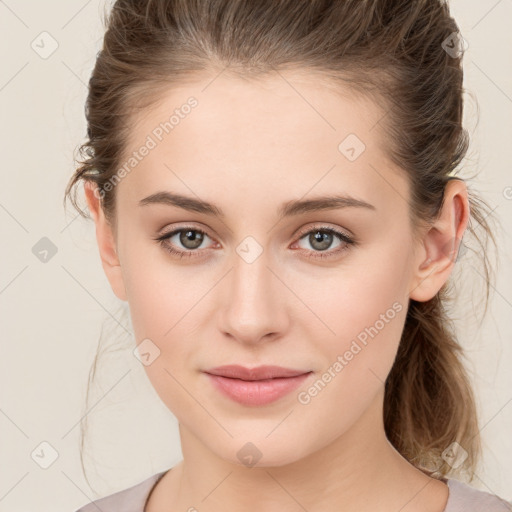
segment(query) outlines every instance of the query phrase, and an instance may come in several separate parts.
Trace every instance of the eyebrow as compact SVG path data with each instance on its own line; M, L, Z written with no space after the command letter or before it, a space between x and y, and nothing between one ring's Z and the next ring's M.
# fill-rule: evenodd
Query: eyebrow
M364 208L376 211L374 206L362 200L347 195L343 196L335 195L330 196L322 196L304 200L292 200L285 203L279 208L278 215L280 219L287 217L315 211L319 211L351 207ZM195 198L165 191L159 191L139 201L139 206L144 206L152 204L160 204L174 206L188 211L200 213L220 218L225 218L224 212L214 204Z

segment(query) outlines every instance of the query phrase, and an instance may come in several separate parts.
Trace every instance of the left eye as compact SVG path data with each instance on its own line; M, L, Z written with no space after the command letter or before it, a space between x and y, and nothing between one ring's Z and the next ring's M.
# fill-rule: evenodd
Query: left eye
M325 258L334 256L349 248L350 245L355 244L354 240L346 234L329 227L320 227L302 233L297 243L305 239L309 242L313 249L299 248L312 254L307 257L318 258ZM211 238L203 231L193 227L184 227L160 236L155 239L170 253L181 258L184 257L194 257L199 256L200 251L196 250L200 247L206 238ZM327 251L332 245L334 238L338 238L340 242L336 249ZM178 242L184 249L179 250ZM177 240L171 241L175 236Z
M332 228L324 227L319 227L303 233L299 241L306 239L309 244L313 247L313 253L310 257L317 258L324 258L333 257L348 249L350 245L355 244L355 240L343 233ZM331 246L334 238L338 238L341 242L334 250L327 251Z

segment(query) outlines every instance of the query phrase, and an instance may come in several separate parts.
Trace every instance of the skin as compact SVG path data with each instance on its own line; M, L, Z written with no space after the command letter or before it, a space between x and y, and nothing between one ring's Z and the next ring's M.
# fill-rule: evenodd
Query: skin
M193 95L199 103L116 187L117 207L115 230L106 220L91 183L85 185L86 198L94 221L102 265L116 297L129 303L136 343L148 338L160 349L160 355L144 369L158 394L179 421L183 460L160 480L147 503L146 512L173 510L230 511L334 511L343 506L343 511L443 512L448 496L447 484L424 475L401 456L386 439L382 417L385 380L392 366L405 320L409 297L421 302L431 299L447 280L454 266L454 255L445 249L463 237L470 212L465 182L454 179L447 184L441 216L414 241L408 214L409 185L405 173L385 159L386 138L377 122L386 112L376 104L345 89L339 93L311 74L288 73L251 81L227 76L200 75L197 80L165 92L157 106L134 116L125 156L140 147L154 128ZM252 367L269 363L313 372L298 390L267 406L249 407L233 402L215 390L202 370L226 363ZM308 390L350 347L353 340L395 304L403 307L308 404L298 403L298 392ZM372 204L375 210L351 207L310 212L279 220L276 212L284 202L332 194L347 194ZM195 258L176 258L154 239L160 234L188 226L207 232ZM158 191L170 191L209 201L225 212L223 219L166 205L138 205L140 200ZM331 227L353 236L358 242L328 260L313 257L323 251L306 235L298 236L300 229ZM338 144L351 132L364 142L366 150L352 163L338 149ZM250 234L264 252L250 264L238 255L237 247ZM263 454L254 467L245 466L236 454L249 441ZM347 244L334 236L325 253ZM178 250L187 251L177 234L169 242Z

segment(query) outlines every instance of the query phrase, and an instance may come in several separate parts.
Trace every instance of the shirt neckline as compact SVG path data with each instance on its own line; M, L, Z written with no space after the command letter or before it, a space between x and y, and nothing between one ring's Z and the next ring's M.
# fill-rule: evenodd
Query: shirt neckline
M157 483L173 468L169 468L169 469L159 472L154 475L147 480L151 481L154 480L143 498L143 507L142 512L146 512L146 506L152 493L156 487ZM452 486L453 479L445 478L444 477L439 480L447 485L448 489L448 496L447 501L445 507L442 512L450 512L452 505L452 499L454 496L454 490Z

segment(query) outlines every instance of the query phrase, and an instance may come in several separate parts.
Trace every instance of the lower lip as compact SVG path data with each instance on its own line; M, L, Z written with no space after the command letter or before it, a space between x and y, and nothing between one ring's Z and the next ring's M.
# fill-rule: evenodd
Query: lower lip
M293 377L268 379L256 381L247 381L219 376L217 375L207 374L214 386L226 396L239 403L244 405L251 406L265 405L276 401L296 389L309 376L311 372Z

